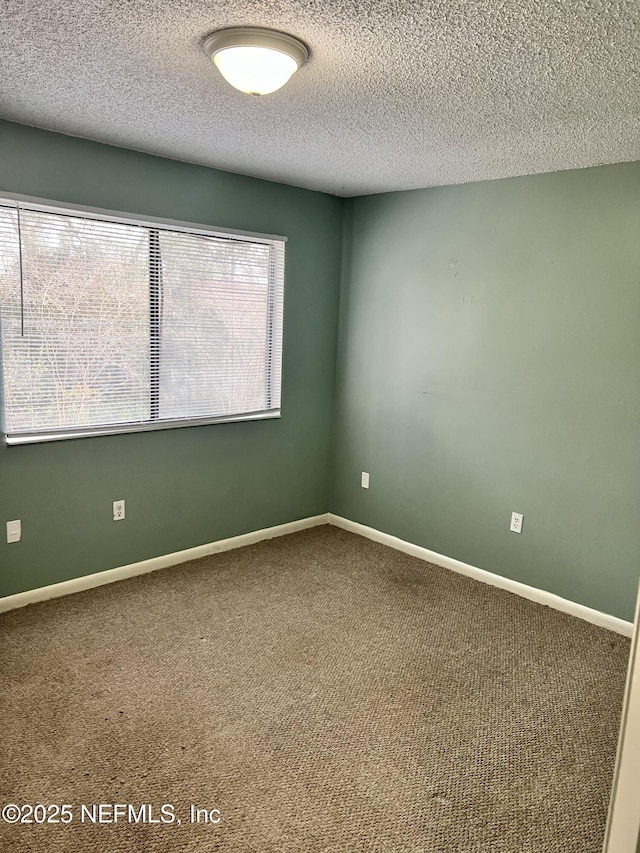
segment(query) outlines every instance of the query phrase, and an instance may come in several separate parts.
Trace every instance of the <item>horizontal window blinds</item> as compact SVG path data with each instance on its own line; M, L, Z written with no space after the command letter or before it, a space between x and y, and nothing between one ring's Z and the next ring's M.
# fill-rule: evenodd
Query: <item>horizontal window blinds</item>
M205 234L41 209L29 205L0 204L0 323L3 389L3 427L9 443L77 435L165 427L191 423L278 415L280 406L284 249L283 240Z

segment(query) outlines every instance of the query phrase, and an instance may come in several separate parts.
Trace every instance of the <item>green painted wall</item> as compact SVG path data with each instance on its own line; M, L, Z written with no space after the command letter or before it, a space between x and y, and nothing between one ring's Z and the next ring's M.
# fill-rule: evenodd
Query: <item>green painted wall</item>
M340 324L332 511L441 553L627 619L632 619L640 560L640 164L626 164L546 175L367 197L347 203ZM524 532L519 536L508 531L511 510L525 513ZM360 471L371 472L371 489L360 489Z
M210 426L0 449L0 520L23 519L23 542L8 546L0 536L0 596L326 511L329 507L332 424L335 392L332 511L442 553L625 618L631 618L640 564L640 207L640 163L476 184L343 200L0 121L0 190L117 210L288 236L282 418L278 421ZM111 500L122 497L127 501L127 520L111 522ZM521 537L507 531L511 509L526 514ZM371 489L360 489L360 471L371 473ZM340 277L340 329L337 333Z
M342 217L342 201L326 195L124 150L0 121L0 192L13 192L62 201L288 237L282 399L283 416L279 420L198 427L16 447L0 446L0 521L22 518L23 542L7 545L0 535L0 595L5 595L327 511L330 485L328 465L331 439ZM127 518L115 525L111 520L111 501L125 498Z

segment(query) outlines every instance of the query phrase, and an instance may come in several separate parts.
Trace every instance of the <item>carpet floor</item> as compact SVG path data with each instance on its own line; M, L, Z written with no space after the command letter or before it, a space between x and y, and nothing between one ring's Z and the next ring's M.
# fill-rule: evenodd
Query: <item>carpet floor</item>
M6 614L0 618L1 726L0 796L3 803L71 806L66 810L20 811L34 823L0 824L0 850L39 853L165 853L276 853L599 853L604 832L629 648L626 638L326 525ZM132 804L133 811L114 810L113 804Z

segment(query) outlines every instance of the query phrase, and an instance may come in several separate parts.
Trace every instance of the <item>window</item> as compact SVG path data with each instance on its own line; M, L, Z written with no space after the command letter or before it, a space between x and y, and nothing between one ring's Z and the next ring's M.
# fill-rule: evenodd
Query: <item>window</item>
M213 233L183 225L153 223L13 201L0 201L0 330L3 397L3 428L9 444L233 420L273 417L280 415L280 387L284 262L283 239Z

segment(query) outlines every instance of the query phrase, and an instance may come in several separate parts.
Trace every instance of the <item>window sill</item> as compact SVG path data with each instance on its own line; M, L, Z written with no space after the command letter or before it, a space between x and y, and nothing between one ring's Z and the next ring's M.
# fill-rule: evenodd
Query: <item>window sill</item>
M280 408L238 415L234 415L209 418L187 419L180 419L130 424L113 425L49 431L45 432L17 433L5 434L5 443L9 446L48 442L81 438L153 431L194 426L280 418L281 414Z

